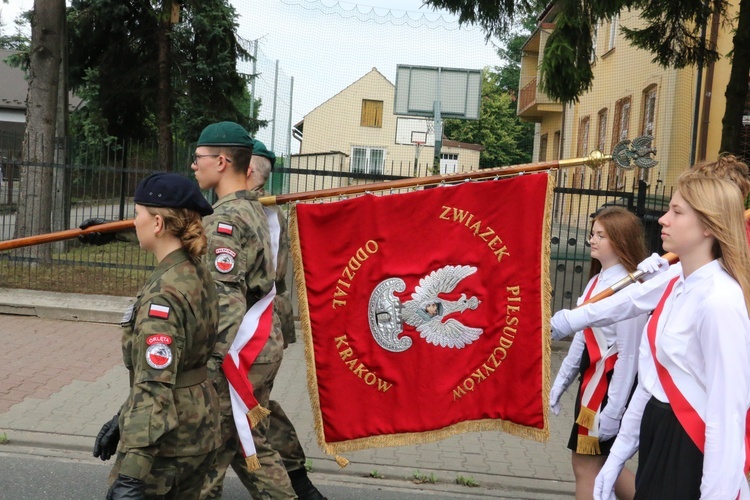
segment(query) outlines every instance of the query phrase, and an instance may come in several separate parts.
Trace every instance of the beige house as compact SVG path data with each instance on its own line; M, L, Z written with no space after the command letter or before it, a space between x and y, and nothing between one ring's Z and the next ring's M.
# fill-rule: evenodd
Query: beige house
M372 70L306 115L302 121L295 125L294 135L300 142L300 154L291 156L291 167L320 171L333 169L339 172L371 175L426 176L432 165L434 154L434 136L431 132L431 120L418 117L397 116L393 114L395 86L374 67ZM444 138L441 150L441 173L463 172L478 169L482 146L452 141ZM313 180L290 179L291 192L339 186L344 176ZM418 149L413 141L425 142ZM356 182L345 178L347 185Z
M565 106L551 99L540 90L539 65L544 56L544 47L553 29L557 10L552 4L541 16L537 29L525 44L521 65L520 92L517 110L520 119L536 122L533 159L537 161L582 157L596 148L608 154L619 141L643 135L653 135L659 164L649 171L624 171L609 165L599 173L581 167L560 172L559 184L567 186L608 189L628 189L640 178L651 184L658 182L668 187L673 185L680 172L689 166L692 152L696 162L718 157L721 137L721 120L725 110L725 91L730 72L730 61L725 57L703 69L701 76L702 84L696 104L696 88L699 78L698 68L692 67L681 69L664 68L652 62L653 54L629 45L619 28L623 26L633 28L646 26L636 10L624 10L611 20L600 20L594 33L594 50L590 58L594 76L593 87L575 103ZM731 26L722 26L718 19L708 29L709 43L715 39L719 53L725 56L731 48ZM736 6L731 6L728 18L735 19ZM694 121L698 124L697 131L692 130Z

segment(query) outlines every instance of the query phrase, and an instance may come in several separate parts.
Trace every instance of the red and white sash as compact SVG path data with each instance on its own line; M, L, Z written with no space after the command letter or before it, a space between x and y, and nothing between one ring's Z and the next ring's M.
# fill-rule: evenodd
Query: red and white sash
M608 346L607 339L601 329L593 327L583 329L586 348L590 361L590 365L583 374L581 385L581 406L576 421L578 425L577 453L594 455L602 453L599 446L598 423L603 399L608 389L607 374L613 370L617 357L617 345ZM584 301L589 299L598 281L598 275L588 290Z
M703 454L705 446L705 422L701 416L682 393L677 386L668 371L658 360L656 348L656 338L658 322L665 303L679 277L675 278L669 282L665 291L647 325L647 335L650 349L659 380L669 400L669 403L681 425L695 445L696 445ZM745 451L746 453L744 471L746 475L750 469L750 437L748 433L750 429L750 412L747 413L746 418Z
M254 396L252 385L248 378L250 368L270 336L273 326L273 305L276 289L274 284L268 294L251 306L245 315L234 340L222 364L222 368L229 385L233 417L249 470L255 470L260 467L250 429L269 413L267 409L261 407ZM264 208L269 226L271 237L272 256L275 270L279 245L280 227L278 216L275 211Z

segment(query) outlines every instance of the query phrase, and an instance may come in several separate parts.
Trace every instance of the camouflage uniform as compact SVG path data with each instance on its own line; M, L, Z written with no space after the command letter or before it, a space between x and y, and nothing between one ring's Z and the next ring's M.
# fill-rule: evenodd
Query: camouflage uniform
M219 297L219 337L209 370L220 397L222 418L222 446L204 485L202 497L221 498L223 478L236 453L241 450L232 414L228 384L220 368L221 362L228 351L247 310L271 290L275 274L270 246L270 236L266 219L256 193L242 190L222 197L214 206L214 214L203 219L209 245L207 264L217 285ZM272 383L283 356L283 338L275 328L249 371L249 378L253 386L255 396L260 406L267 407ZM263 469L278 479L264 488L272 498L294 498L294 494L278 454L266 442L260 427L267 424L267 420L252 430L257 456Z
M219 447L219 400L212 384L207 378L207 363L212 353L217 333L217 294L210 275L204 266L194 264L184 250L180 249L169 254L160 262L139 294L133 307L123 319L123 359L130 373L131 392L119 414L120 442L116 461L108 482L113 483L119 473L145 481L147 497L172 498L198 498L201 485Z
M283 469L279 469L275 461L273 467L265 467L262 460L260 470L249 472L241 453L237 454L232 463L233 468L253 498L289 498L285 496L273 495L273 486L284 480L280 475L286 477L289 471L304 468L305 456L295 430L278 403L270 400L270 390L279 367L277 363L256 365L251 369L250 378L255 389L255 379L263 378L268 381L265 385L269 392L262 395L271 411L269 419L263 420L256 430L264 435L267 445L277 452L282 460ZM277 293L274 303L273 338L283 338L285 348L288 340L296 341L291 301L286 286L286 276L289 263L289 242L287 221L277 206L273 208L279 219L280 231L275 282ZM291 323L291 337L288 328ZM257 447L258 439L254 439Z

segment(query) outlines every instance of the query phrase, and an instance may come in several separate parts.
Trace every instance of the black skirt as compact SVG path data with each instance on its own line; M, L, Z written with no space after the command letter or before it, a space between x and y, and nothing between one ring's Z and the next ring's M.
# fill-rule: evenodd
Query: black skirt
M576 398L574 416L574 420L567 448L575 452L577 451L578 435L580 426L574 422L580 412L582 395L581 384L583 375L590 365L590 358L587 349L584 348L580 365L579 374L579 384ZM614 437L605 441L599 441L601 455L608 455L615 439ZM602 411L608 403L608 395L605 393L602 403ZM608 387L614 370L612 370L606 374Z
M636 477L636 500L687 500L700 498L700 490L704 455L693 442L678 420L670 405L659 401L652 397L646 405L641 422L640 433L639 462Z

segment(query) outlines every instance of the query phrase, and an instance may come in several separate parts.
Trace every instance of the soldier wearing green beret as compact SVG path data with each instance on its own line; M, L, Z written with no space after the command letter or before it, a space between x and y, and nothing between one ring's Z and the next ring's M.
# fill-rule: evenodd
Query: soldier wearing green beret
M306 457L294 427L277 401L270 400L268 408L271 412L268 419L263 421L256 430L264 435L268 444L279 453L294 491L300 500L324 500L325 498L310 481L305 467ZM289 292L286 287L286 276L289 263L289 241L287 220L278 206L263 207L271 216L276 217L280 226L276 265L276 295L273 306L274 310L273 327L276 334L272 336L272 340L283 339L283 348L296 341L292 306ZM232 463L233 468L253 498L266 498L268 485L278 483L278 478L271 475L279 472L275 465L271 467L262 462L259 470L248 471L242 453L237 453ZM255 139L252 159L247 174L247 188L263 197L269 194L263 190L276 160L275 154L267 149L263 143ZM258 369L277 371L279 367L274 364L257 365ZM250 375L253 379L255 366Z
M104 425L95 442L94 455L106 461L117 449L117 458L110 475L107 499L160 498L198 499L203 481L214 460L219 444L219 399L213 385L207 378L207 364L213 352L218 323L218 298L213 280L201 260L207 246L200 218L214 212L194 183L181 175L163 173L149 176L138 185L134 197L136 206L135 231L141 247L154 254L158 264L122 320L124 362L130 373L130 393L117 416Z
M219 199L214 205L214 214L204 220L209 246L206 263L216 283L219 297L219 336L209 370L220 397L222 446L203 486L201 497L221 498L223 481L228 467L241 447L232 414L228 382L221 369L221 364L236 336L245 314L250 307L269 293L273 286L275 275L268 224L257 194L246 189L246 176L253 150L253 140L241 126L231 121L211 124L201 133L195 152L192 168L201 188L214 190ZM249 376L255 397L261 407L267 407L273 381L282 358L283 340L273 332L251 366ZM255 426L252 430L257 459L272 480L263 486L267 498L295 498L294 493L280 458Z

